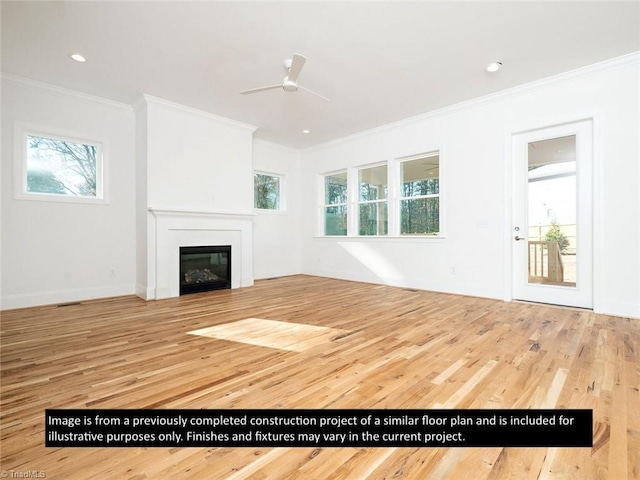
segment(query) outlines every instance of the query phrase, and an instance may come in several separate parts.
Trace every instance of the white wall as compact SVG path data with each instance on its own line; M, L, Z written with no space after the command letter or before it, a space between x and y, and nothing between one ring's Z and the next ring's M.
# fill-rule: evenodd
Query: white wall
M251 213L253 206L252 157L252 136L254 127L145 95L147 106L147 201L149 206L240 213Z
M134 115L131 107L4 75L2 81L2 307L5 309L134 293L135 274L134 149ZM15 200L13 196L14 120L60 131L66 131L105 142L108 151L106 161L108 205Z
M639 130L638 56L634 55L460 105L360 134L305 151L302 156L303 191L311 193L303 197L303 273L495 298L511 298L509 166L506 161L511 133L548 126L594 116L595 122L594 249L594 303L596 311L640 318L640 257ZM342 168L358 166L440 149L442 186L441 199L445 217L445 238L318 238L319 175Z
M297 274L301 272L300 237L301 198L300 183L300 155L299 151L268 142L255 140L253 150L253 168L258 171L280 175L284 176L285 188L285 211L255 210L256 215L253 222L254 254L254 278L258 279Z

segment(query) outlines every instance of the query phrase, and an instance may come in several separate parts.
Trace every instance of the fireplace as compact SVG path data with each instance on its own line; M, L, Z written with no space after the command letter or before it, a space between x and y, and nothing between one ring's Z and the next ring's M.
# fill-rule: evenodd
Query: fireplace
M180 247L180 295L222 289L227 289L231 288L231 246L228 245L224 246L202 246Z

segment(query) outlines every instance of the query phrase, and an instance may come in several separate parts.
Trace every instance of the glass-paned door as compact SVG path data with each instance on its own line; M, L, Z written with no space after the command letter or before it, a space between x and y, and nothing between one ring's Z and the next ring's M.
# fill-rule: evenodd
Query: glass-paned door
M591 145L591 121L586 121L514 135L514 216L512 228L513 248L513 288L514 298L518 299L588 308L592 308L591 193L592 150Z

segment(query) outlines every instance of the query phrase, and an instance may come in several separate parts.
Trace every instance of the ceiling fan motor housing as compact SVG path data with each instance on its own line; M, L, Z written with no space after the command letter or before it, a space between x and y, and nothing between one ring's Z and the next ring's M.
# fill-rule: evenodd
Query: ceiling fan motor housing
M286 70L286 75L283 80L282 84L272 85L246 90L240 93L244 95L280 88L287 92L297 92L299 88L323 99L329 102L329 99L317 93L302 86L298 86L297 81L303 67L307 59L303 55L295 53L293 57L284 61L284 66Z
M282 87L284 91L290 92L294 92L297 91L298 87L296 83L288 79L288 77L285 77L283 81Z

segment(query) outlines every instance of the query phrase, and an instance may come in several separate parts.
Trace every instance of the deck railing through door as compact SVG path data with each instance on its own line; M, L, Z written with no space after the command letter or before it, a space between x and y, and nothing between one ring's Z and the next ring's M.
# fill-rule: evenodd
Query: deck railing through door
M534 283L551 282L563 282L564 276L564 271L560 248L558 242L544 241L528 241L529 253L529 281Z

